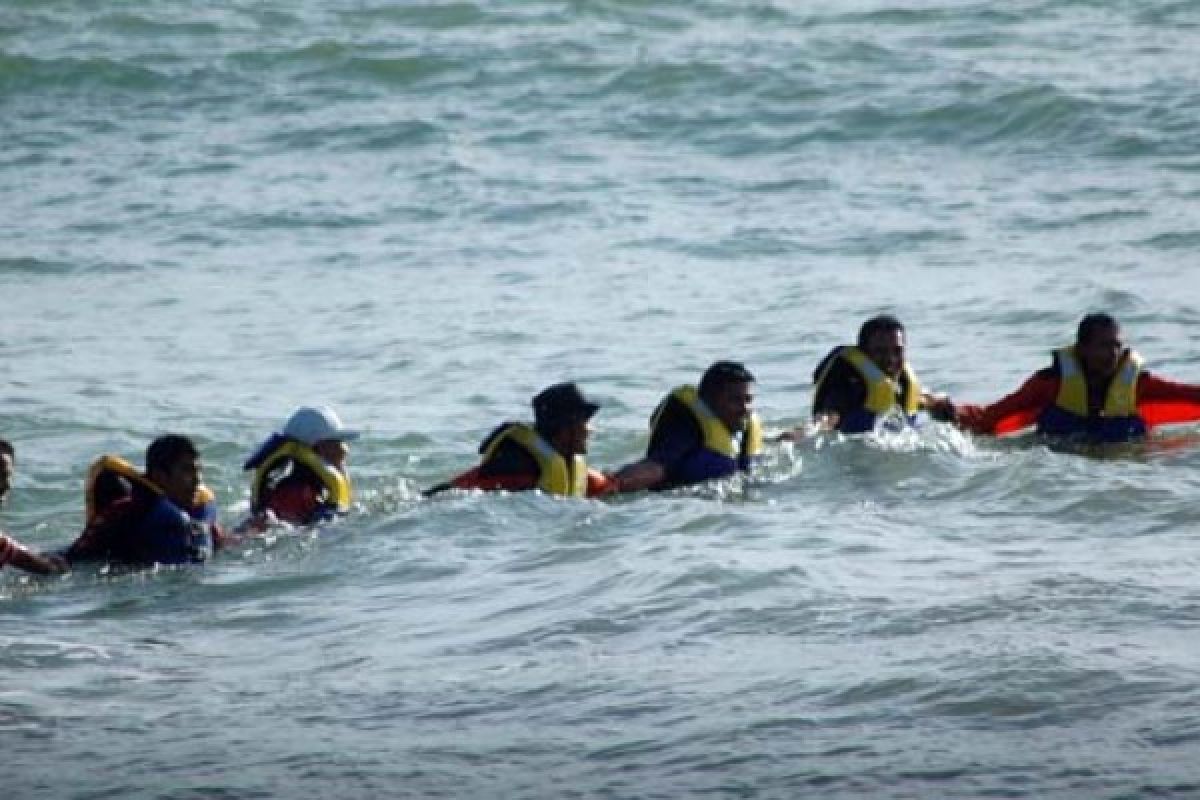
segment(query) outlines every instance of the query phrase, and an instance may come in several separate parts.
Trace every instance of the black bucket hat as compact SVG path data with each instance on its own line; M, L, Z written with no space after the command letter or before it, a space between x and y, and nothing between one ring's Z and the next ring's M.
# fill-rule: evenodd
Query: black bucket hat
M533 398L532 403L536 423L538 427L551 429L589 419L599 410L599 405L587 399L574 382L555 384L545 389Z

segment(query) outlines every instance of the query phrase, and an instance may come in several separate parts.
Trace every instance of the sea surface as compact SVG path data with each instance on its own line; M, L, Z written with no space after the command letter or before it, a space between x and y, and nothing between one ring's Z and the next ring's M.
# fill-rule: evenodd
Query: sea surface
M197 567L133 572L95 567L48 579L0 573L0 798L41 798L1200 798L1200 427L1173 429L1144 445L1103 453L1060 452L1027 437L997 441L930 422L915 433L817 437L770 448L768 465L747 479L599 502L459 492L422 500L420 490L472 465L479 440L500 420L529 418L529 397L548 384L573 379L600 401L589 462L607 468L639 458L657 399L719 358L743 360L758 377L757 411L776 434L808 419L815 363L874 313L893 312L907 323L910 361L927 386L966 401L989 402L1016 388L1091 310L1112 312L1156 373L1200 383L1200 1L672 0L211 0L4 0L0 6L0 434L16 443L19 475L0 527L38 549L65 546L81 529L84 470L102 452L140 461L146 442L165 431L194 435L229 525L248 508L243 459L300 404L329 403L364 434L350 456L359 501L350 516L318 531L279 530Z

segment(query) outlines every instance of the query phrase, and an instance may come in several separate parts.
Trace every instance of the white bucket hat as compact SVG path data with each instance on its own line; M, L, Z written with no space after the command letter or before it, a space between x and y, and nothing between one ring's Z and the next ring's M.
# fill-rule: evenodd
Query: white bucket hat
M334 410L326 406L319 407L303 407L296 410L288 420L283 430L283 434L310 446L324 440L350 441L358 438L360 432L345 427Z

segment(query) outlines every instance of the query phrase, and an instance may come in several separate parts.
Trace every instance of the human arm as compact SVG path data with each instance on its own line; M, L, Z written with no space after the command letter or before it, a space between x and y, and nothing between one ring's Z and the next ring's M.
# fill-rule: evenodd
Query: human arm
M953 422L956 426L975 433L997 435L1012 433L1035 424L1042 411L1055 402L1059 386L1059 378L1048 370L1042 370L1032 376L1016 391L990 405L954 404L947 399L945 410L953 414Z
M941 393L934 393L922 391L920 399L920 407L936 420L944 422L954 422L955 407L949 396Z
M699 446L702 440L702 433L688 411L672 399L668 399L657 420L644 458L623 467L613 475L621 492L631 492L657 488L670 482L673 474Z
M664 482L667 476L667 470L663 465L650 458L646 458L621 468L611 477L616 483L616 492L632 492L652 488Z
M64 572L68 568L65 560L60 556L34 553L14 539L0 532L0 566L10 565L28 572L39 574L48 574Z
M587 471L587 497L601 497L621 492L621 485L615 474L609 474L589 467Z
M808 424L785 431L777 436L773 441L780 442L794 442L811 436L836 430L840 421L840 415L836 412L829 411L816 414Z
M1144 372L1138 377L1137 390L1137 402L1139 414L1150 427L1158 425L1200 421L1200 385L1181 383L1160 378L1148 372Z

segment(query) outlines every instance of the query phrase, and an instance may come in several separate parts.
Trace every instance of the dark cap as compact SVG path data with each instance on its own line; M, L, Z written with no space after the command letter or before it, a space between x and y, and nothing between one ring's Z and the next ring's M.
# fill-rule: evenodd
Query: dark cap
M536 424L540 428L553 428L589 419L599 409L599 405L588 400L575 383L568 382L554 385L547 388L534 397L532 403Z

